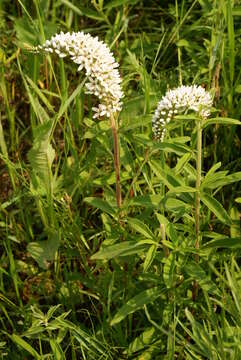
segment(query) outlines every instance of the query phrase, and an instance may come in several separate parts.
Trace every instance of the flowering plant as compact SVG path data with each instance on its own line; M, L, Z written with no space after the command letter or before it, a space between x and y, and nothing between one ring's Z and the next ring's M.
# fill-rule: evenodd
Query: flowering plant
M166 131L165 127L176 114L180 114L185 113L189 110L193 110L195 112L203 118L207 118L210 114L210 110L212 105L212 99L210 93L200 86L192 85L194 86L181 86L175 89L169 91L163 96L158 105L154 114L152 122L155 139L156 138L163 141Z
M36 49L37 52L43 51L47 53L55 53L61 58L68 56L78 65L78 71L85 70L87 81L85 84L85 92L96 96L100 102L96 107L91 107L94 112L93 118L97 118L105 116L110 119L113 137L114 149L114 163L116 175L116 196L117 206L121 207L120 168L119 141L118 138L118 125L115 114L121 111L122 105L121 99L123 95L120 84L121 80L118 68L119 64L115 60L113 55L105 43L99 40L98 37L93 37L89 34L81 32L65 33L62 32L53 36L42 45L39 45Z

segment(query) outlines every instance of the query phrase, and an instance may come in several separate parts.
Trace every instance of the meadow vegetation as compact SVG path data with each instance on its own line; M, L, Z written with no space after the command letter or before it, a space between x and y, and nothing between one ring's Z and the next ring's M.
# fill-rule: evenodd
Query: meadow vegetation
M109 360L209 359L214 360L241 360L241 232L240 228L241 180L240 124L241 110L241 0L173 0L169 1L107 0L0 0L0 359ZM86 73L77 71L78 66L71 60L36 48L61 31L65 33L82 31L102 40L110 50L119 66L123 95L121 113L115 102L117 112L112 116L105 102L102 119L94 118L100 100L92 93L86 94ZM158 104L167 91L183 86L201 86L212 100L211 114L203 118L192 106L174 114L165 126L165 136L158 140L152 127L152 120Z

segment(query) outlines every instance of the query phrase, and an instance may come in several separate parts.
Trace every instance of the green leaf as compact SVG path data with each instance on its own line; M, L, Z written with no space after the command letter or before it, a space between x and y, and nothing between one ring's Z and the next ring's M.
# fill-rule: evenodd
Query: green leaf
M64 360L65 358L64 352L62 350L60 344L59 345L55 339L49 339L50 345L53 353L54 359L55 360Z
M143 223L143 222L138 219L134 219L128 218L128 223L132 229L133 229L147 238L151 238L151 239L155 238L154 235L147 225Z
M241 172L234 173L229 175L227 175L227 171L220 171L216 173L210 176L210 175L205 177L202 183L201 188L205 188L214 189L218 187L221 187L232 183L237 182L241 180Z
M80 5L78 5L78 7L71 3L73 2L66 0L60 0L61 3L65 5L72 10L77 14L81 16L83 16L83 15L89 18L100 21L103 21L104 19L100 14L92 9L89 9L84 7Z
M177 174L177 175L184 169L186 164L188 163L192 156L190 153L186 153L188 154L184 154L181 158L179 158L177 163L174 169L175 174Z
M137 3L139 1L137 0L113 0L109 2L105 5L106 10L107 9L110 9L116 7L124 5L133 5Z
M156 300L166 289L162 287L158 286L153 288L145 290L134 297L121 307L115 315L110 324L112 326L120 322L128 315L140 309L145 305Z
M49 235L47 240L40 241L34 242L30 242L27 247L27 250L30 254L37 262L40 267L44 269L48 269L48 261L52 261L55 259L56 251L58 250L60 243L60 236L58 232L56 231L52 231Z
M105 212L110 214L110 215L114 216L118 213L116 213L116 208L112 206L106 201L102 199L93 197L88 197L84 199L84 201L92 206L93 206Z
M50 104L48 100L42 92L38 87L32 80L33 79L29 78L26 74L26 78L28 82L38 96L48 109L50 111L53 113L54 113L54 109L52 105Z
M144 331L129 344L128 349L124 351L124 354L126 354L130 355L134 353L143 349L157 339L158 336L157 333L156 329L153 327L149 327Z
M190 261L189 261L185 267L185 270L192 279L196 280L201 288L209 293L216 295L220 295L220 292L218 288L214 282L213 282L202 268L201 266L194 262Z
M156 253L157 249L157 246L156 245L152 245L147 252L143 266L143 272L147 272L155 258Z
M141 206L146 207L155 208L160 206L160 203L163 197L164 196L158 195L146 195L142 196L137 196L133 198L131 198L128 202L128 206Z
M53 122L50 120L40 125L34 130L34 139L32 149L28 152L28 157L32 170L31 177L33 189L37 191L40 195L44 190L46 194L50 194L53 188L53 179L51 167L55 157L55 151L50 143L50 138Z
M138 253L139 252L145 250L147 246L146 243L133 241L123 241L123 242L109 246L104 247L90 258L93 260L108 260L114 258L118 256L126 256Z
M241 240L241 236L240 221L240 213L238 209L234 206L233 206L230 211L230 216L232 220L233 223L230 228L230 234L231 238L233 238L240 237Z
M34 359L40 360L41 358L37 351L29 344L19 336L15 334L11 334L13 335L10 335L11 340L22 348L34 357Z
M196 189L189 186L176 186L178 187L173 188L175 189L169 190L167 194L171 194L175 193L173 194L184 193L191 193L196 192Z
M207 126L215 124L222 125L241 125L241 122L239 120L230 118L218 117L219 118L214 118L208 119L203 122L202 128L206 128Z
M210 195L201 193L200 196L201 200L216 216L219 220L225 224L230 225L231 225L231 220L228 214L221 204L214 198L211 196Z
M241 239L240 237L236 238L223 237L216 240L211 241L204 245L204 248L241 248Z
M161 142L155 142L153 148L172 153L174 153L181 156L184 154L189 153L189 154L191 153L191 149L187 146L183 144L175 143L174 140L169 140L171 141Z
M170 253L170 255L166 258L162 261L164 261L163 276L164 281L167 288L171 288L173 286L174 276L175 264L175 260L176 258L174 253Z
M176 45L179 47L190 47L191 46L189 42L185 39L179 39L181 40L177 41Z

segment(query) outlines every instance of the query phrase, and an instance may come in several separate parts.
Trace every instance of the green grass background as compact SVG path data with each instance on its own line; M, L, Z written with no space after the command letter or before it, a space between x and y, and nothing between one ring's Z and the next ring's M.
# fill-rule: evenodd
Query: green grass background
M14 1L0 0L0 358L12 360L35 359L136 359L140 360L183 359L239 360L241 356L241 291L240 252L241 245L240 216L241 191L240 144L241 84L240 74L241 52L241 0L174 0L170 1L104 0L22 0ZM113 164L111 129L108 120L93 120L91 109L96 100L84 94L81 77L73 63L54 57L38 55L26 49L42 43L59 31L84 31L106 42L119 63L125 97L119 120L122 195L124 200L121 212L115 206L115 176ZM195 262L194 195L190 189L195 187L195 154L196 138L195 127L190 119L176 120L171 124L165 142L158 145L152 138L151 119L157 103L167 89L189 84L203 85L214 97L213 120L203 129L203 198L201 210L201 229L202 243L199 253L199 263ZM199 288L197 299L192 299L192 285L195 280Z

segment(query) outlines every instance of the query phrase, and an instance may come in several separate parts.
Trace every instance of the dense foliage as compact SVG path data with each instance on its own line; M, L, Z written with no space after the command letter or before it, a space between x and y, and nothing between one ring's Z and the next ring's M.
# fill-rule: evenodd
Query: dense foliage
M240 147L241 85L241 0L173 0L169 1L107 0L18 0L12 1L0 0L0 347L0 359L73 359L134 359L138 360L185 359L239 360L241 355L241 272L239 267L241 242L240 217L241 189ZM96 82L91 78L89 95L85 90L87 74L68 58L61 58L52 52L37 54L35 49L60 31L64 33L83 32L92 36L81 35L83 39L97 37L107 45L119 66L124 96L121 113L112 117L108 107L108 91L105 95L103 118L95 119L95 110L101 112L95 90ZM204 87L214 101L209 118L203 118L191 108L184 112L176 113L166 122L165 135L160 142L153 137L152 119L158 104L167 91L182 85L195 85ZM116 97L115 110L120 110L119 78L108 51L103 49L103 55L116 78L114 85ZM75 62L88 68L81 53ZM92 47L98 45L97 40L89 40Z

